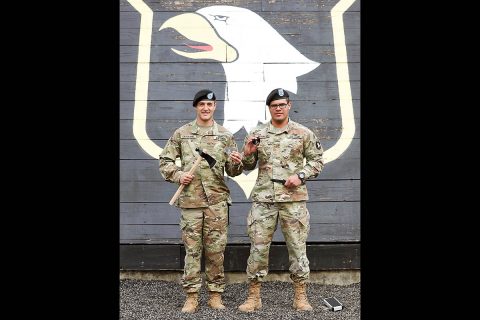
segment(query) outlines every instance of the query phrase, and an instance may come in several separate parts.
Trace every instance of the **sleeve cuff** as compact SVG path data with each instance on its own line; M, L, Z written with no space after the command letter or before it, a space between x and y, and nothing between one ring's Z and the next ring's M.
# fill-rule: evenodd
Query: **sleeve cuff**
M248 164L252 164L255 160L254 154L253 153L248 156L245 156L242 160L243 163Z
M180 178L183 173L183 171L179 171L181 170L177 171L174 175L173 181L176 183L180 184Z

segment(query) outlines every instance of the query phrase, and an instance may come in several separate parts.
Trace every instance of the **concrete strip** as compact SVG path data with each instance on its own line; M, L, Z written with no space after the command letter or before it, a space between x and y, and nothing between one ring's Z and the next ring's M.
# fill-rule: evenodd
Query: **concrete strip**
M333 271L310 271L310 282L328 285L348 285L360 282L360 270L337 270ZM183 273L182 271L169 271L147 270L145 271L120 271L120 279L149 280L158 280L171 281L180 283L181 277ZM225 272L226 284L238 283L242 283L247 281L245 272ZM269 272L266 279L268 281L291 282L288 272Z

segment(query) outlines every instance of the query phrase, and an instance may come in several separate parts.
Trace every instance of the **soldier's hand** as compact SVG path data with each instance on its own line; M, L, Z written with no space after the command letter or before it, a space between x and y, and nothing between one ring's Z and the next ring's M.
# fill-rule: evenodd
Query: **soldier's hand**
M181 177L180 178L180 183L184 185L186 185L190 184L192 180L193 180L195 176L187 173L183 173Z
M289 176L286 180L285 184L284 185L288 188L292 188L297 187L302 184L302 182L296 174L295 175Z
M242 154L236 151L232 151L230 154L229 158L232 159L230 160L237 164L241 163L243 156L242 158Z
M257 148L257 145L255 145L251 142L257 137L253 136L250 136L247 141L247 142L244 147L243 154L244 152L244 156L248 156L253 153L256 152Z

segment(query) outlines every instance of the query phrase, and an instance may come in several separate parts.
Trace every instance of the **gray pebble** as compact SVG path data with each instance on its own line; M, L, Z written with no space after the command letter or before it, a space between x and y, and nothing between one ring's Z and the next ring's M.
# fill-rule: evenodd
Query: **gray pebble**
M343 286L335 285L326 285L315 283L308 283L307 288L308 299L314 310L309 312L303 312L295 311L292 306L294 292L292 283L276 281L263 283L261 289L262 309L249 313L238 312L238 306L244 302L248 294L248 283L227 284L222 299L226 310L213 310L207 306L208 294L203 286L200 295L200 303L198 311L193 314L184 314L180 312L185 300L185 295L179 283L160 280L120 280L120 320L179 319L270 319L274 320L319 319L325 320L360 319L360 283ZM344 304L344 310L334 312L327 309L321 299L333 296Z

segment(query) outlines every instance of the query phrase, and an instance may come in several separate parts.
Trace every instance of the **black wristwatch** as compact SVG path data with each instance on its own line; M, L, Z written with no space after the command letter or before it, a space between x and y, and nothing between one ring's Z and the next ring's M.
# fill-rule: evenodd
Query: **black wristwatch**
M298 173L297 174L298 178L301 180L302 184L305 184L305 179L306 177L304 172L300 172Z

